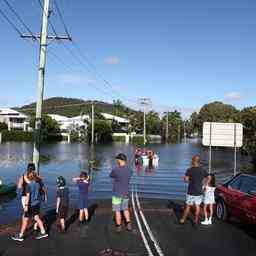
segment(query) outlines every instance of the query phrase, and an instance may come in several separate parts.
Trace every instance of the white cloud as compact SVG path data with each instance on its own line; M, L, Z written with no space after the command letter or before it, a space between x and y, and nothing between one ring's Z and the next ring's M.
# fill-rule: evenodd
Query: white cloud
M105 64L112 65L116 65L120 63L120 61L119 57L115 56L109 56L104 59Z
M96 83L95 80L91 79L88 78L80 74L72 73L68 74L61 74L57 76L57 78L59 81L60 82L67 85L92 85Z
M229 92L225 94L224 100L227 101L237 101L241 100L242 96L239 92L238 92L232 91L234 92Z

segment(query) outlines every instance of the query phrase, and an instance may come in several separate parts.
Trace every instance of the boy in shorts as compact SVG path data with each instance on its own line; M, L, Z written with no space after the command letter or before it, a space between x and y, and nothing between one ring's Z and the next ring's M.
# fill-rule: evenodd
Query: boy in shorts
M73 182L74 182L77 184L79 193L78 203L79 211L79 226L82 226L82 224L88 224L89 215L88 210L88 200L89 182L90 178L87 172L83 171L79 174L81 175L78 177L73 178Z
M60 225L60 231L64 234L66 230L65 221L67 217L68 213L69 205L69 190L66 186L66 182L64 178L64 177L61 176L57 178L57 192L56 211L57 217L59 221Z

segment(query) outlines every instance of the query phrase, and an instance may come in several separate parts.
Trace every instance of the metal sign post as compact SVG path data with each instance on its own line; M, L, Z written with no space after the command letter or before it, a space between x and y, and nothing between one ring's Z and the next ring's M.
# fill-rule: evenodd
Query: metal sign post
M236 129L236 123L234 126L234 176L236 175L237 163L237 149L236 136L236 132L237 134Z
M202 142L204 146L208 146L209 148L209 173L213 172L212 171L212 147L227 147L234 148L234 167L233 174L236 175L237 171L237 148L238 148L242 147L243 143L243 128L242 124L238 123L227 123L209 122L205 122L203 125L203 140Z
M212 166L212 123L210 123L210 138L209 153L209 174L211 174Z

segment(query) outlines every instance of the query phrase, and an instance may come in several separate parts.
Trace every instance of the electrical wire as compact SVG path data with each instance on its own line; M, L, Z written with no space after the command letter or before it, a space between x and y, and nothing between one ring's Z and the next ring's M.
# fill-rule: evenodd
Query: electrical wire
M70 39L71 37L66 24L65 22L62 14L58 4L57 1L58 0L54 0L54 5L56 9L62 23L66 34Z
M84 53L79 46L78 43L72 40L72 44L73 46L79 54L78 57L74 57L77 59L79 58L79 63L83 65L84 65L84 61L87 65L86 66L87 71L91 73L92 71L95 73L94 77L95 75L99 80L103 81L104 84L107 89L113 91L111 92L115 94L119 97L122 98L126 101L135 102L137 102L137 100L133 100L123 96L114 88L113 87L111 83L103 77L101 73L99 73L96 67L93 63L89 58L88 56L84 54ZM54 4L56 8L57 12L65 30L66 34L70 39L71 37L68 28L65 22L64 17L59 7L57 0L54 0ZM88 69L87 64L92 70L93 71L90 70ZM69 52L73 50L69 49L68 49ZM73 53L71 53L71 55L76 55Z
M8 24L9 22L9 25L20 35L18 36L22 36L22 32L20 30L8 17L1 8L0 11L0 13L2 16L7 22Z
M21 17L11 5L7 0L3 0L11 11L16 17L25 28L27 30L34 40L37 40L37 38L36 38L31 30L26 24Z

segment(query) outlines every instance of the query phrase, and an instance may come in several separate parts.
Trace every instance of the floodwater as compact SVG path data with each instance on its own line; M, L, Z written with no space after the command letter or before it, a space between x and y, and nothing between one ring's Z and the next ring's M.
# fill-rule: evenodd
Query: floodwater
M186 169L190 166L191 158L194 154L200 154L202 158L204 167L208 169L208 149L201 146L200 140L190 140L185 143L165 145L167 144L153 144L148 147L154 151L160 156L159 166L152 170L145 168L135 168L133 161L133 154L135 146L127 144L118 143L106 145L96 145L92 148L86 144L73 143L69 144L65 142L50 144L45 144L41 146L42 160L40 168L40 174L43 178L49 193L49 197L48 202L43 205L43 209L50 209L54 207L56 190L55 182L57 177L61 175L65 177L71 192L71 204L75 206L77 197L77 188L72 182L72 177L79 175L80 170L84 170L88 169L88 160L92 159L96 159L98 164L98 170L92 171L91 176L91 184L89 196L90 200L101 198L110 198L111 194L112 184L109 175L111 168L115 165L114 156L121 152L126 153L130 160L129 163L133 169L133 173L131 186L136 185L141 197L153 198L174 199L184 200L186 190L186 186L183 182L182 178ZM27 163L31 160L33 145L30 143L21 143L9 142L0 144L0 177L5 183L12 182L16 182L18 177L24 173ZM231 149L224 150L213 150L213 171L217 173L217 180L221 182L232 175L233 157L233 153ZM21 206L18 198L0 198L0 224L6 224L16 220L21 216ZM249 160L238 155L238 165Z

